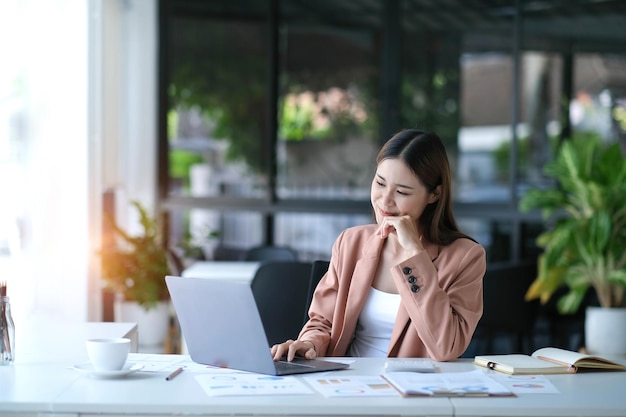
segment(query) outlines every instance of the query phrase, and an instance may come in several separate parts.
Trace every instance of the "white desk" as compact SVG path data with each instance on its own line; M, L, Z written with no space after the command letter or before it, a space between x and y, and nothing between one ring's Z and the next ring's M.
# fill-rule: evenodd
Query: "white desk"
M269 416L273 415L368 416L386 415L425 416L625 416L626 398L623 393L626 388L626 372L608 372L550 376L550 379L559 390L560 394L527 394L512 398L405 398L397 397L325 398L320 394L271 396L208 397L194 378L195 372L184 372L172 381L166 381L163 373L139 372L117 380L102 380L89 378L71 369L63 362L29 363L0 368L0 416L85 416L93 414L151 416L183 415L200 416L241 415ZM351 364L351 369L337 372L337 376L379 374L383 365L383 359L359 359ZM470 370L475 368L467 361L440 364L442 372Z
M106 323L102 322L84 323L62 323L48 318L35 316L22 323L16 329L16 360L12 366L0 366L0 415L13 417L44 416L51 412L56 399L77 380L78 372L71 369L72 365L87 360L85 340L89 338L104 337L127 337L131 339L131 350L137 352L137 325L133 323Z
M626 416L626 372L595 372L548 376L560 393L556 394L524 394L508 398L423 398L377 397L327 398L316 392L308 395L209 397L195 379L196 372L186 371L170 382L165 380L166 372L138 372L121 379L93 379L72 369L71 366L86 359L83 339L98 336L115 337L136 335L136 325L127 323L69 323L46 329L37 329L38 338L32 335L18 340L40 340L38 344L26 347L22 346L18 352L31 352L25 355L19 355L14 366L0 366L0 417L74 417L106 414L110 416L132 415L139 417L180 415L199 416L247 415L264 416L280 415L307 416L382 416L580 416L585 417ZM350 369L336 372L332 375L379 375L383 370L384 359L355 359ZM464 371L476 369L468 359L439 364L441 372Z
M12 417L29 415L74 417L94 414L152 416L186 415L197 416L251 415L260 416L291 415L353 416L364 415L451 416L453 409L448 398L405 399L398 397L338 398L326 398L316 393L309 395L216 397L207 396L195 379L193 372L184 372L171 381L165 381L166 373L137 372L122 379L94 379L79 373L65 365L49 362L36 364L16 364L12 367L0 368L0 417ZM352 369L340 372L350 374L380 373L383 361L374 359L364 359L352 365Z
M52 406L56 413L97 412L115 415L123 413L145 416L177 415L212 416L237 415L262 416L290 415L353 416L411 415L416 416L452 416L452 406L447 398L408 399L395 397L341 398L326 398L316 393L308 395L214 397L207 396L195 379L193 372L184 372L171 381L165 381L164 374L152 375L138 373L131 375L126 381L82 379L81 383L75 382L57 398ZM382 368L382 362L378 360L363 360L353 365L353 370L341 371L342 374L355 374L378 373Z
M225 279L229 279L246 282L251 282L261 262L231 261L198 261L183 271L182 276L185 277L202 278Z
M550 379L559 390L561 394L535 394L521 395L516 398L490 398L478 401L473 401L467 398L450 398L455 410L455 416L597 416L626 416L626 372L615 372L583 373L551 376Z
M121 379L104 380L90 378L70 368L70 363L52 358L47 361L24 362L0 368L0 417L25 417L74 417L98 414L110 416L133 415L139 417L180 415L197 416L221 416L225 415L272 416L278 415L307 416L453 416L625 416L626 409L626 372L599 372L570 375L555 375L548 377L559 390L559 394L522 394L514 398L418 398L384 397L327 398L315 392L309 395L209 397L195 379L197 372L185 371L170 382L165 380L166 372L138 372ZM382 372L384 359L356 359L349 370L337 371L335 375L377 375ZM476 368L467 360L439 364L442 372L471 370Z

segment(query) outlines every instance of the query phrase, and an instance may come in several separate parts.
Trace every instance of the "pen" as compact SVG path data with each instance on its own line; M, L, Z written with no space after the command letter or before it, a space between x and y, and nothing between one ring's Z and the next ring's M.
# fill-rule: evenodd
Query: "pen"
M169 381L173 379L183 371L183 367L180 367L174 371L169 375L165 378L168 382Z

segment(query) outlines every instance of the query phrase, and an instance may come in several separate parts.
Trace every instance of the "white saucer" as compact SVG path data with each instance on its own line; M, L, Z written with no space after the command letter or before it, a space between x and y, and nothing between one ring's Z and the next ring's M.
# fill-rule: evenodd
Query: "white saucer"
M101 371L95 370L90 362L84 362L73 366L73 369L86 374L92 377L96 378L107 379L116 378L120 378L143 369L144 365L140 364L126 363L122 370L106 371Z

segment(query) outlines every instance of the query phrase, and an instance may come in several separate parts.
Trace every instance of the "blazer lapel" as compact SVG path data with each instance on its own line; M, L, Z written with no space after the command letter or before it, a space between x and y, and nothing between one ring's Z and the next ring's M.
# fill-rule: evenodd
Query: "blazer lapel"
M348 317L358 316L369 294L378 263L380 250L382 247L382 240L375 238L370 238L367 245L362 253L362 257L356 262L352 279L350 285L350 296L348 299L346 313ZM377 242L373 239L380 240Z
M352 339L360 313L370 292L371 286L378 264L379 256L383 241L374 235L369 238L362 252L361 258L356 262L346 302L345 318L344 325L339 338L341 345L337 346L337 349L342 352L347 351L348 346Z

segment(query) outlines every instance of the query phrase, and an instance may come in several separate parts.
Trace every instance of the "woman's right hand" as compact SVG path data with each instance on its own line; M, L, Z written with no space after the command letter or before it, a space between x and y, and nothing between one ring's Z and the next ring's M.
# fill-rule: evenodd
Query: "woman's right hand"
M282 343L273 345L271 348L271 353L275 362L283 359L286 355L287 361L292 361L296 355L309 359L315 359L317 356L314 345L311 341L293 340L290 339Z

